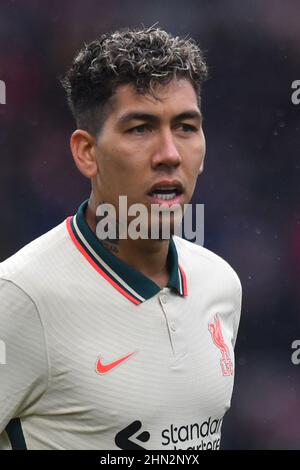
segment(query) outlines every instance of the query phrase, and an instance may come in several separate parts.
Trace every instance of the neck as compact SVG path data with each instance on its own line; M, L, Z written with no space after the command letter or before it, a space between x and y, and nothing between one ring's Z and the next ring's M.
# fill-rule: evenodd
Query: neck
M169 247L169 240L160 240L142 239L134 240L127 238L128 239L105 240L101 240L102 244L117 257L148 277L162 288L166 286L169 278L169 275L167 267L167 258ZM96 211L97 205L93 202L93 198L91 197L87 207L85 216L87 224L95 234L97 222L96 217Z

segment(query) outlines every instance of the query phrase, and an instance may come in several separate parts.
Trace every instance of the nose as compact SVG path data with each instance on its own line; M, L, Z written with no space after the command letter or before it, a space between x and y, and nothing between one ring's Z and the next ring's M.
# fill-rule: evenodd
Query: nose
M154 167L162 166L171 167L176 167L180 165L181 161L181 157L175 143L173 133L169 130L161 133L158 143L157 150L153 156L152 163Z

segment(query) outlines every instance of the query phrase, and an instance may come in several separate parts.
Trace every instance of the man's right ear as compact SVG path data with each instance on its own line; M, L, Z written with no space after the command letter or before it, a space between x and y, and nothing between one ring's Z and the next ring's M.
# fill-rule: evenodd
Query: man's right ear
M78 169L82 174L88 178L96 177L97 172L97 165L95 151L95 146L96 142L94 137L86 131L81 129L76 129L72 134L70 140L70 145L73 158Z

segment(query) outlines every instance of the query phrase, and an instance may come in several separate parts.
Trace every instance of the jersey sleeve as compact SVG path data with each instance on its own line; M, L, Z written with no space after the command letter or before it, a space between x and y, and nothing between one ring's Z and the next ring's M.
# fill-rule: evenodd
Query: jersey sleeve
M0 449L6 438L5 428L10 421L15 418L21 418L33 412L35 406L47 389L49 368L46 345L43 328L35 303L23 290L11 281L0 279Z

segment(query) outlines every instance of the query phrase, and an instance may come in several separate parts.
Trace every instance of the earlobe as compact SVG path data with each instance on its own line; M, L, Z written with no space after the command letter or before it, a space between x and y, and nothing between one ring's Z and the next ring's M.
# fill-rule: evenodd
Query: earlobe
M76 129L72 134L70 140L70 146L74 161L78 169L82 174L88 178L94 177L97 173L97 164L95 152L95 140L93 136L86 131L80 129Z

